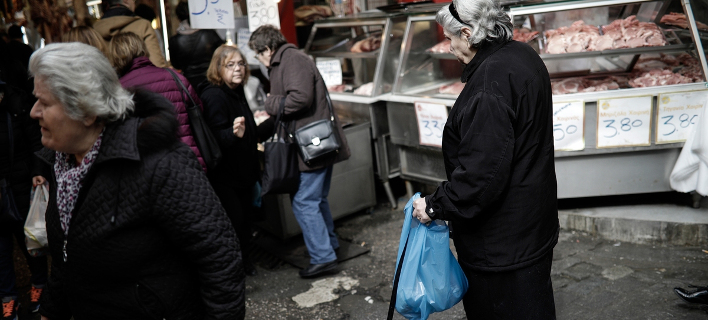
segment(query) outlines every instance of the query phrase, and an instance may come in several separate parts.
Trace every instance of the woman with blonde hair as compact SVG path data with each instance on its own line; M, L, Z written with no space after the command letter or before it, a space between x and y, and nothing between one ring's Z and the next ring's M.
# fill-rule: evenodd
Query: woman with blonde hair
M251 230L250 225L253 214L254 187L260 176L260 168L257 150L257 142L266 140L273 130L273 122L270 118L259 125L256 124L244 94L244 87L249 75L248 64L243 54L236 46L222 45L214 53L207 72L207 83L203 86L201 97L205 107L204 114L207 122L219 143L223 156L221 163L208 173L212 185L233 224L241 244L244 260L244 267L247 275L255 275L256 271L248 259Z
M74 27L62 36L62 42L78 42L90 45L95 47L99 49L104 55L108 56L107 54L108 52L106 44L102 37L96 30L91 27L87 26L78 26Z
M110 59L120 78L120 82L124 88L139 87L160 94L169 100L174 106L180 126L179 134L180 140L189 146L193 150L204 170L207 170L206 164L202 157L192 133L188 115L186 102L192 101L182 93L181 87L174 79L169 71L155 66L149 59L149 53L143 40L132 32L118 34L111 39L109 46ZM203 109L198 96L185 77L175 72L177 76L185 86L193 100Z

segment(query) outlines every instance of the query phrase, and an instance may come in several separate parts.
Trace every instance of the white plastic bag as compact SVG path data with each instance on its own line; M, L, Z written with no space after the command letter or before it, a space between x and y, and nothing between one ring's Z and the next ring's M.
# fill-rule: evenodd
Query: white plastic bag
M40 255L43 248L48 246L45 216L49 195L47 187L44 185L36 187L30 209L24 227L27 248L31 255Z

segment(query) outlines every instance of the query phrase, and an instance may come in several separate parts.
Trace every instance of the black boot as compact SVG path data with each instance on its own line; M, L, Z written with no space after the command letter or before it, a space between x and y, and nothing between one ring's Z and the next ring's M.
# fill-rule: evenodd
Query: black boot
M704 304L708 305L708 287L701 287L690 285L689 287L697 289L693 292L689 292L682 288L674 288L674 290L679 297L685 301L691 303L695 303Z

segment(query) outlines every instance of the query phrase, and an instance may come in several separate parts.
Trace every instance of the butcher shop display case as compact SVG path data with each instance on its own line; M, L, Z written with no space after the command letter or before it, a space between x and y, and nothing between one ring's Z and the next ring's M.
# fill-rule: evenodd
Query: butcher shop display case
M553 89L555 151L559 198L567 198L670 191L669 175L684 142L695 123L704 102L708 101L707 67L705 49L708 42L708 4L686 0L577 0L573 1L533 1L508 3L505 7L514 25L514 40L525 42L535 49L546 65L550 75ZM401 175L404 179L435 183L446 179L440 146L427 142L425 135L435 134L439 122L424 120L432 114L445 114L444 104L449 111L464 86L459 80L464 67L449 51L449 44L435 20L435 12L408 16L393 92L385 97L389 122L392 141L398 145L401 162Z
M392 89L401 48L401 44L406 25L406 16L399 13L368 12L339 18L331 18L315 21L304 51L313 58L327 85L333 105L343 123L354 123L369 122L371 126L372 147L374 151L375 172L381 181L393 208L397 205L389 184L389 179L398 176L400 167L397 146L391 143L385 103L378 98L383 94L389 93Z

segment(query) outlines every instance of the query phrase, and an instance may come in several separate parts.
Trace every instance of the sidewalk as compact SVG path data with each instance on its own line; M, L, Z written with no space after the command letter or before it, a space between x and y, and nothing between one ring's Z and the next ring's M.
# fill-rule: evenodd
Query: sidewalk
M636 244L602 239L584 232L562 230L558 244L555 249L552 273L558 319L708 319L708 306L687 305L673 293L673 287L691 284L708 285L708 255L700 247ZM312 280L300 279L297 274L298 269L282 263L272 269L258 267L259 275L247 279L247 319L386 319L401 226L403 221L402 208L405 203L400 203L398 211L379 206L372 214L359 214L337 221L336 231L343 238L370 248L370 253L340 264L340 272L335 275ZM434 315L429 319L466 319L462 306L458 304L448 311ZM395 319L404 319L397 313Z

